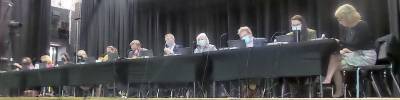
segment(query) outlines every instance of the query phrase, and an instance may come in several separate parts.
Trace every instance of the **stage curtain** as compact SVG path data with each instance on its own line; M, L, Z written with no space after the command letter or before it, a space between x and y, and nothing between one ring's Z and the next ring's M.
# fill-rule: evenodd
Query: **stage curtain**
M337 7L343 4L348 3L353 4L360 12L364 20L368 22L373 32L380 36L390 33L387 6L387 0L83 0L81 9L82 13L81 20L80 49L88 50L89 56L96 57L104 52L106 46L112 45L117 47L121 56L126 58L129 48L129 44L133 39L137 39L141 41L143 47L153 50L155 55L160 56L164 46L164 34L170 32L174 34L176 38L176 42L187 47L194 47L195 38L198 33L205 32L209 36L210 42L218 47L225 46L228 39L238 39L237 30L240 26L249 26L256 37L264 37L269 39L274 33L286 33L289 29L289 19L292 15L299 14L304 16L309 27L318 31L318 35L325 34L330 37L334 37L338 35L339 25L334 16L334 12ZM227 33L226 36L220 37L222 33Z

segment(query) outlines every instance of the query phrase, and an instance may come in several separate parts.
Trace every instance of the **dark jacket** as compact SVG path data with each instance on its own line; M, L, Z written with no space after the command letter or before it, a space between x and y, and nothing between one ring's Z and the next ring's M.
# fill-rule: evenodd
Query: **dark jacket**
M145 48L141 48L139 51L139 56L136 57L138 57L151 56L146 53L145 52L149 50ZM134 57L134 51L130 50L128 54L128 58L130 58Z

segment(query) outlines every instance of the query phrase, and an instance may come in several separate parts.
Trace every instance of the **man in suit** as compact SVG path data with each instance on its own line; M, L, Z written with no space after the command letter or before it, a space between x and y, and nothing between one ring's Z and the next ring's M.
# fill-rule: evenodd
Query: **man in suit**
M142 57L147 56L148 56L145 52L149 50L145 48L143 48L142 49L141 44L139 40L134 40L130 43L131 49L131 50L128 54L128 58L133 59Z
M262 38L256 38L254 37L250 28L246 26L242 27L240 27L237 34L239 35L240 39L244 41L247 48L250 47L260 47L265 45L266 40Z
M181 54L180 50L182 47L182 46L175 43L175 39L173 34L171 33L167 33L165 36L165 45L164 52L164 56L176 55L180 55Z

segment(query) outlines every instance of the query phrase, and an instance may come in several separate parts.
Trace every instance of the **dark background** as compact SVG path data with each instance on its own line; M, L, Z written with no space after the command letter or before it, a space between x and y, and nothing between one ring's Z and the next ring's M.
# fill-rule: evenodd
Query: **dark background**
M295 14L303 15L306 19L309 27L317 30L319 35L323 33L329 36L333 36L337 35L339 26L334 16L335 9L340 5L347 3L353 4L360 12L364 20L368 22L372 31L380 36L390 33L398 33L398 14L398 0L82 0L81 14L80 49L88 50L89 56L96 57L104 52L105 46L110 45L116 46L119 50L121 56L126 56L129 49L129 42L134 39L138 39L143 43L143 47L154 50L156 55L160 55L164 45L164 33L171 32L176 35L177 42L185 46L194 46L193 42L196 35L201 32L206 32L212 43L219 47L219 40L222 40L222 45L226 47L226 40L231 39L238 39L237 30L240 26L249 26L257 37L269 37L276 32L288 32L289 25L289 17ZM13 51L15 58L27 56L36 58L48 52L51 28L51 13L50 0L14 0L15 2L11 13L7 14L9 18L19 21L24 24L23 26L14 37L15 46ZM9 42L7 31L1 31L0 52L4 53ZM5 28L7 18L1 18L1 30L9 30ZM6 13L7 5L2 3L0 10L2 14ZM221 33L228 33L227 37L220 38ZM76 53L73 48L68 51L71 55ZM392 17L393 18L389 18L389 10ZM70 37L72 41L76 37ZM2 2L11 0L1 0Z
M290 15L298 14L303 15L307 21L309 27L317 30L319 35L323 33L329 36L333 36L337 35L339 26L334 16L334 12L337 7L343 4L348 3L353 4L360 12L364 20L368 22L372 31L380 36L390 33L388 15L388 2L385 0L83 0L81 12L82 23L81 30L80 48L88 51L89 56L97 56L103 53L106 46L111 45L115 46L119 49L121 56L126 56L129 48L129 42L135 39L140 40L145 48L152 49L156 55L161 55L164 44L164 34L170 32L174 34L177 42L185 46L192 46L197 33L206 32L212 43L219 47L219 40L221 33L228 33L227 37L222 38L222 45L226 46L226 39L238 39L237 30L240 26L249 26L256 37L269 37L276 32L288 32Z
M11 56L19 61L18 59L24 57L30 57L37 58L44 54L48 53L49 46L49 42L51 15L50 10L51 12L50 6L51 0L1 0L1 6L0 8L1 12L1 19L0 46L0 53L1 57L6 57L11 58ZM9 20L14 20L23 24L22 27L16 30L15 33L9 33L9 29L8 24ZM13 6L9 6L10 3ZM13 46L10 46L12 42Z

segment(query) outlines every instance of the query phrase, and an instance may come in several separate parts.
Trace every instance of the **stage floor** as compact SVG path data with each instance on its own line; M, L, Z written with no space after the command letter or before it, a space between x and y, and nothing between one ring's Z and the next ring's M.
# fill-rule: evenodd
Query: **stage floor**
M113 97L86 97L88 98L80 97L0 97L0 100L144 100L142 99L151 100L233 100L231 99L240 100L400 100L400 98L129 98L125 99Z

